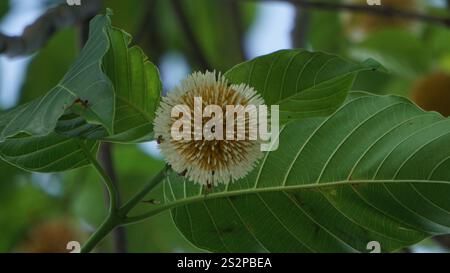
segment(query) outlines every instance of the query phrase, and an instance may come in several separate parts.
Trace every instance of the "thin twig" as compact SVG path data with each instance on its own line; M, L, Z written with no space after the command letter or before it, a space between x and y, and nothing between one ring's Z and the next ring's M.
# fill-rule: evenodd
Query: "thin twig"
M156 11L157 0L148 0L143 7L145 11L143 12L143 16L140 23L135 35L133 43L138 45L145 50L146 53L151 59L154 63L159 63L162 56L165 48L163 43L163 39L161 38L160 27L161 22L159 22L156 15L157 9Z
M295 26L292 32L292 40L294 48L305 48L307 39L307 34L309 26L309 23L310 19L309 12L303 9L297 7L295 21Z
M171 0L172 6L180 25L190 45L194 55L195 59L201 67L202 70L211 70L212 68L203 52L202 48L191 26L191 23L186 14L181 4L180 5L180 0Z
M389 7L385 5L376 6L364 5L349 4L341 3L334 3L322 1L291 0L233 0L236 1L259 2L288 2L299 7L306 9L315 9L337 11L349 11L359 13L366 13L386 17L397 17L410 20L414 20L429 23L450 27L450 18L438 17L426 14L421 14Z
M10 57L13 57L31 54L43 47L51 37L61 29L77 24L93 16L99 10L98 1L86 1L80 6L70 6L66 4L62 4L51 9L26 28L21 36L11 36L0 33L0 54L5 54ZM303 8L308 9L336 10L367 13L380 16L391 17L395 16L406 19L420 21L450 27L450 18L438 17L430 15L411 12L397 9L386 6L352 5L354 4L335 3L320 1L292 0L232 0L235 1L260 2L281 1L288 2ZM177 0L172 0L175 11L182 27L192 47L197 59L201 66L208 68L210 67L199 45L191 28L188 20Z
M33 23L25 28L21 36L11 36L0 33L0 54L5 54L10 57L14 57L31 54L43 47L53 35L62 29L71 26L81 23L94 16L99 11L101 6L99 1L86 1L80 6L70 6L66 4L62 4L50 9Z
M244 42L243 44L245 32L242 20L242 16L238 2L231 0L229 0L227 1L229 5L231 10L232 22L236 31L237 38L239 45L238 44L239 50L239 52L241 61L243 61L246 59L245 57Z
M138 44L143 41L146 33L150 30L155 29L155 26L151 24L153 21L155 5L156 5L156 0L149 0L145 2L144 6L144 10L145 10L143 14L142 21L139 26L139 27L134 36L134 43Z

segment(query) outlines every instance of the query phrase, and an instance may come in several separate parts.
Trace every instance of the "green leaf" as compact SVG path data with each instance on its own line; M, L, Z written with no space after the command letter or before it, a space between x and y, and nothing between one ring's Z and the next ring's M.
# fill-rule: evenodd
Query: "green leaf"
M109 41L104 29L110 24L108 16L97 16L91 23L91 29L90 38L79 57L66 74L59 84L45 95L28 103L17 107L0 115L0 157L9 163L25 170L39 172L56 172L69 170L90 164L85 153L89 152L95 154L98 146L97 142L69 138L53 132L56 123L62 114L70 108L77 99L90 101L89 109L84 109L84 116L96 116L101 120L108 120L115 101L109 102L110 98L114 99L112 86L109 80L103 73L101 69L101 60L109 46Z
M100 15L94 18L91 22L89 39L79 56L59 84L39 99L34 100L29 103L14 109L0 116L2 123L0 127L0 141L4 141L7 138L23 133L34 136L43 136L53 132L58 120L67 110L73 106L78 106L78 113L89 122L104 126L109 132L113 132L114 106L114 94L111 82L102 70L102 60L109 48L109 42L107 34L107 29L110 24L109 16Z
M353 83L357 72L365 70L375 70L380 68L379 64L371 59L359 64L352 63L337 56L318 52L311 52L300 49L294 50L283 50L259 57L236 66L224 74L230 82L238 84L245 83L255 88L263 97L267 105L280 105L280 121L285 122L301 118L331 114L343 103Z
M105 71L114 84L116 97L116 117L114 121L114 127L115 135L108 137L107 140L120 141L129 141L139 142L151 139L150 133L154 130L152 123L155 116L156 109L159 104L162 89L162 85L157 67L147 59L145 55L139 47L135 46L128 48L131 41L131 36L123 31L116 28L112 28L109 33L112 47L105 59Z
M136 46L128 47L131 41L131 36L122 30L115 28L109 28L108 34L111 46L103 61L103 67L107 75L113 83L115 91L115 97L114 134L110 136L103 127L87 124L84 119L75 114L67 114L58 123L57 132L72 136L81 136L90 139L100 139L105 141L122 142L128 143L133 142L142 142L152 139L153 125L152 123L155 116L156 109L159 103L162 87L158 70L154 64L150 62L140 48Z
M172 173L164 183L166 203L156 209L171 208L173 219L180 230L195 246L217 252L367 252L367 242L378 241L384 253L414 244L429 236L450 232L450 120L434 112L425 112L406 99L395 96L379 96L366 93L353 93L344 105L329 117L298 120L283 126L280 136L280 148L276 151L267 153L255 170L245 178L227 186L216 187L208 193L198 185Z
M0 157L9 163L25 170L35 172L59 172L77 168L91 164L88 158L87 152L96 155L98 148L98 142L69 138L53 133L43 137L32 137L34 136L8 139L6 142L0 143Z
M90 163L85 153L88 151L95 155L97 150L98 144L96 141L71 138L54 133L51 133L45 136L29 136L24 134L20 134L13 138L10 138L3 142L0 142L0 158L15 166L29 171L40 172L55 172L68 170L84 166ZM2 119L0 119L0 128L4 128L6 123L10 121L9 116L15 114L15 111L20 111L27 106L23 105L12 111L5 113Z
M46 172L64 171L90 164L86 153L96 154L98 145L97 140L121 142L140 142L152 139L152 123L162 88L157 68L151 63L138 47L127 48L132 38L122 30L110 27L109 14L105 16L97 16L91 23L90 39L80 56L59 85L41 98L11 110L0 115L0 129L2 136L0 146L0 157L12 164L29 171ZM75 91L86 96L72 97ZM107 123L97 121L109 119ZM89 140L80 140L81 137ZM71 103L67 102L76 99Z

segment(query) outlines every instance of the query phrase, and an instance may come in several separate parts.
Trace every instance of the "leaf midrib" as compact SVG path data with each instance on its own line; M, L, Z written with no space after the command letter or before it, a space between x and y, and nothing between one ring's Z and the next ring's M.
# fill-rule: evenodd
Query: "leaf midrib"
M132 103L124 98L119 96L117 96L117 99L121 100L121 101L129 106L135 110L140 114L149 122L153 121L149 114L140 109Z
M323 81L317 84L311 85L311 86L304 89L301 89L297 91L293 94L289 96L287 96L274 102L276 104L280 105L293 99L305 93L323 85L330 82L331 81L336 80L336 81L349 76L358 72L359 71L353 71L334 78L331 78ZM340 94L346 91L347 90L343 90L340 92L333 93L333 94L328 96L315 99L298 99L298 100L311 102L312 101L325 101L331 97L335 96L336 94Z
M200 201L211 200L221 198L239 196L248 194L252 194L268 192L282 192L300 190L318 190L322 188L326 188L342 186L351 186L369 184L376 184L409 183L416 183L414 184L422 183L439 184L450 185L450 181L432 180L409 180L405 179L403 180L347 180L318 183L307 183L299 185L289 186L261 187L263 188L250 188L232 191L224 191L216 193L202 194L180 199L156 207L151 211L162 211L183 205ZM171 183L166 181L163 183Z

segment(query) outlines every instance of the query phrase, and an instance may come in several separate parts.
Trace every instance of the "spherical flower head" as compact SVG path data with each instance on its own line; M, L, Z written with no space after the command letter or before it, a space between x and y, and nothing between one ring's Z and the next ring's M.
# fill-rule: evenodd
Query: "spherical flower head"
M162 98L160 105L156 112L156 117L154 121L154 133L158 140L160 150L163 155L174 171L184 175L191 181L204 185L216 185L220 183L228 184L247 175L255 166L258 160L263 154L260 149L261 140L250 137L250 131L255 132L257 125L250 121L250 115L241 112L246 107L263 105L264 101L254 89L244 84L235 84L229 85L224 76L211 72L202 73L196 72L189 76L177 87ZM227 134L227 120L233 120L233 126L236 130L232 131L234 135L233 139L225 137L221 139L209 139L204 135L198 138L198 125L194 121L195 111L204 109L208 105L218 105L223 111L223 135ZM171 130L174 123L180 118L172 116L172 109L180 104L189 107L190 114L191 139L176 140L172 137ZM238 124L245 125L245 137L237 138L237 129ZM227 106L241 106L236 113L227 112ZM195 98L201 98L202 109L196 109ZM206 118L202 117L202 127L209 122L215 115ZM239 114L243 114L244 118L239 119ZM214 128L210 128L214 132Z

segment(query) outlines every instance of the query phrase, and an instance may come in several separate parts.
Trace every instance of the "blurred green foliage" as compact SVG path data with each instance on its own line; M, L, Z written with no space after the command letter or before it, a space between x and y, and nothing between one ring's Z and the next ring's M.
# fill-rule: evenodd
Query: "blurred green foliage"
M27 76L23 84L20 94L20 104L28 102L41 96L47 92L59 82L75 59L78 51L78 41L76 37L77 30L71 29L66 29L56 34L50 41L33 59L31 63L28 67Z
M1 18L8 12L9 6L9 2L7 1L4 1L0 2L0 18Z

